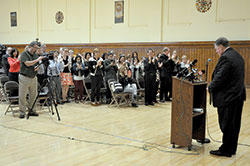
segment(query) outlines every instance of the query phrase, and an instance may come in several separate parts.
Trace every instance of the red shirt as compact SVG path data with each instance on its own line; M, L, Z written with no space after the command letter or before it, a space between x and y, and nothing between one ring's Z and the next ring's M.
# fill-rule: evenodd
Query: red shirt
M8 62L10 66L9 72L19 72L20 70L20 60L19 62L18 58L14 58L8 57Z

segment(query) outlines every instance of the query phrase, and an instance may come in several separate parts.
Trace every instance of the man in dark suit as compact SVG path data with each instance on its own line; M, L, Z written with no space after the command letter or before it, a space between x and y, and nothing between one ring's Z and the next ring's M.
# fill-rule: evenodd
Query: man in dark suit
M210 154L219 156L223 156L230 157L236 154L239 134L240 130L242 110L244 101L246 98L246 92L244 84L244 60L240 54L230 47L229 42L226 38L222 37L217 39L215 43L215 48L220 57L214 71L212 75L212 80L208 88L209 92L212 96L213 102L213 106L218 108L218 116L220 128L223 134L222 144L218 150L214 150L210 151Z
M170 57L170 49L167 47L166 46L163 50L163 52L159 59L159 65L158 65L160 73L160 83L161 81L160 88L160 102L171 101L172 95L171 91L172 89L172 75L174 67L174 62ZM164 97L165 95L165 99L164 101Z

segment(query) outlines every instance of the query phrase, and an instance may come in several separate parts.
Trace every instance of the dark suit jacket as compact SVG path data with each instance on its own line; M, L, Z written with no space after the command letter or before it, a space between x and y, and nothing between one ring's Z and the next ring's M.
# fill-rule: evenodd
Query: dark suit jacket
M163 63L163 65L160 69L160 77L171 78L174 68L174 62L171 58L170 60L167 55L163 54L162 54L159 59L159 62L162 63Z
M237 99L240 99L245 100L246 98L246 92L244 82L244 71L245 73L244 66L245 64L244 60L241 55L232 48L228 48L220 57L218 62L212 75L212 80L208 88L210 93L212 94L213 102L214 107L222 107Z

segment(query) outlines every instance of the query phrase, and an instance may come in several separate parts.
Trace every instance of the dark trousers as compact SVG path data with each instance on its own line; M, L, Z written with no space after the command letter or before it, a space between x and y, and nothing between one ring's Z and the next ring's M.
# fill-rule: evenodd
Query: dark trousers
M9 78L9 80L11 81L20 82L18 81L19 73L17 72L9 72L9 76L8 74Z
M154 92L154 96L152 97L154 97L153 101L156 102L158 100L156 98L157 96L159 84L159 81L156 81L155 84Z
M111 92L107 81L106 83L107 90L106 93L106 99L108 103L110 102L112 97Z
M160 100L163 100L165 96L165 100L170 100L168 99L172 98L172 78L170 74L169 76L165 77L161 77L160 80Z
M39 85L43 85L43 82L45 78L45 74L37 74L37 78Z
M145 105L146 103L148 104L153 103L153 102L155 99L155 89L157 88L156 85L156 75L152 74L153 75L149 74L145 74Z
M75 100L78 100L78 95L80 98L79 99L80 101L83 97L83 81L81 80L74 80L75 89L74 93L75 97Z
M96 75L98 76L91 76L91 102L95 102L95 99L96 97L96 101L99 102L100 100L100 90L102 83L103 79L101 75Z
M227 106L218 108L218 115L220 128L223 134L222 140L222 144L219 150L226 153L232 153L230 154L236 153L239 134L240 131L241 121L242 110L244 101L242 100L236 100L234 101L229 103Z

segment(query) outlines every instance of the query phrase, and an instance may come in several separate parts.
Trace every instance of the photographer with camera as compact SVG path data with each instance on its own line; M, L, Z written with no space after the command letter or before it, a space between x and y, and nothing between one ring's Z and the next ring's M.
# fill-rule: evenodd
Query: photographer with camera
M115 62L115 59L113 59L113 53L108 53L108 59L105 60L104 63L105 78L105 82L107 86L106 85L107 89L106 98L106 102L108 105L111 101L112 95L111 97L111 92L108 85L108 80L112 79L117 80L117 74L118 68Z
M37 48L38 50L40 46L40 42L36 41L32 41L29 45L29 49L21 54L20 74L19 75L19 108L20 114L19 118L25 118L26 106L27 101L26 100L27 94L29 94L28 109L31 109L32 106L35 101L37 94L37 79L36 74L37 76L37 70L40 68L36 66L39 62L41 60L45 57L42 56L38 57L37 53L36 55ZM38 116L38 115L34 109L33 111L29 111L29 116Z

